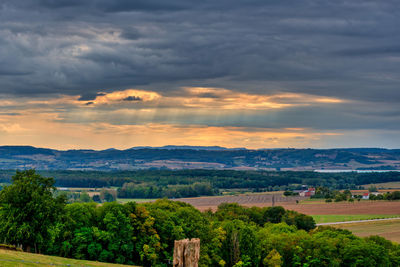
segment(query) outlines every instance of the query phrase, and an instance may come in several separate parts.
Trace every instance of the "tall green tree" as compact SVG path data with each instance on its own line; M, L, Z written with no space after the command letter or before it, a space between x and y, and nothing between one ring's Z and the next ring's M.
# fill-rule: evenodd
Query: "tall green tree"
M50 235L49 231L57 220L65 204L65 196L53 197L53 193L56 188L54 186L54 179L42 177L33 170L28 170L24 171L17 171L12 178L12 185L4 187L0 194L0 242L2 242L18 246L21 245L25 251L32 251L39 252L49 239Z

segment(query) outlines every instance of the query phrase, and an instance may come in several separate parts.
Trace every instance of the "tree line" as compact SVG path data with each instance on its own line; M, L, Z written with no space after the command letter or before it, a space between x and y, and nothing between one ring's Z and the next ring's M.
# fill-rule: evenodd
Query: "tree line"
M208 183L215 189L225 189L244 188L259 189L271 191L276 190L293 190L298 186L304 184L312 186L317 186L328 187L332 189L357 189L359 185L385 182L400 181L400 172L370 173L358 173L354 172L346 173L321 173L309 171L246 171L224 170L207 170L200 169L196 170L148 170L126 171L107 172L97 171L38 171L39 174L48 177L54 177L56 182L55 186L66 187L89 187L93 188L112 187L121 187L126 183L146 184L156 187L165 187L173 185L191 185L197 182L204 183ZM0 170L0 182L11 182L11 177L15 171L10 171Z
M212 188L211 184L206 182L196 182L192 184L186 185L179 185L159 186L151 184L143 183L145 184L137 184L133 182L129 183L125 183L122 187L117 190L119 198L177 198L189 197L208 196L216 195L218 191Z
M200 238L201 242L200 266L385 266L400 266L400 246L377 236L361 238L355 236L348 231L325 227L315 228L315 223L312 217L278 207L260 208L256 207L248 208L235 204L221 204L215 212L209 211L201 212L189 204L162 199L151 203L138 204L133 202L122 204L111 202L100 205L93 202L66 204L65 195L54 196L54 179L43 177L31 170L16 173L13 177L11 185L4 187L0 194L0 242L22 247L26 251L30 251L73 258L149 266L168 266L172 259L174 241L186 238Z
M350 190L347 189L342 191L336 190L332 190L327 187L317 187L316 190L315 195L311 196L311 198L324 198L328 203L333 201L337 202L344 201L348 201L352 202L355 199L359 201L362 197L362 195L353 195ZM369 200L400 200L400 191L387 192L379 194L372 194L378 191L375 187L370 187L369 190L371 194L369 196ZM288 191L285 195L291 195L293 192Z

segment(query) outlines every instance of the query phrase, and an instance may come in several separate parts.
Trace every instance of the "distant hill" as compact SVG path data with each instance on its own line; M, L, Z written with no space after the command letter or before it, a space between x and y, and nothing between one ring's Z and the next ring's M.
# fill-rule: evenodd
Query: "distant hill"
M167 146L158 147L154 147L144 146L134 147L130 148L130 150L145 149L158 149L177 150L187 149L192 150L209 150L213 151L230 150L246 150L246 148L228 148L217 146L190 146L186 145L182 146L171 145L167 145Z
M137 147L124 150L110 149L98 151L94 150L69 150L65 151L27 146L0 146L0 169L21 169L34 168L40 170L100 170L104 171L121 170L150 169L226 169L249 170L254 169L277 170L312 170L316 169L375 170L381 170L400 169L400 149L364 148L316 149L267 149L253 150L242 148L226 148L215 146L208 147L198 146Z

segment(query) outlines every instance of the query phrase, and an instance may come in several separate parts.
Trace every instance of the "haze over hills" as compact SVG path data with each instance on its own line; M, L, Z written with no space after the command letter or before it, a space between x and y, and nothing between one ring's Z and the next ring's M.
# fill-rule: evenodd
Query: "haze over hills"
M129 148L134 150L141 149L146 149L144 148L151 149L160 149L175 150L173 149L180 150L184 149L195 150L210 150L214 151L231 150L246 150L246 148L227 148L219 146L193 146L185 145L181 146L173 145L168 145L160 147L142 146L135 147Z
M101 150L70 150L66 151L28 146L0 146L0 169L23 169L34 168L40 170L100 170L104 171L146 169L154 168L159 169L232 169L243 170L247 169L282 170L313 170L317 169L374 170L400 170L400 149L366 148L313 149L265 149L253 150L242 148L231 149L222 147L182 146L147 147L136 147L124 150L111 149Z

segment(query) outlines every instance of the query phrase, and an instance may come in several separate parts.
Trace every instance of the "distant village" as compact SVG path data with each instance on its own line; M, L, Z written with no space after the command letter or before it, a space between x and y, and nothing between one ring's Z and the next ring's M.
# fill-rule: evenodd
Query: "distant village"
M350 190L351 194L351 198L358 199L368 200L374 196L373 199L380 199L378 198L380 197L376 198L377 196L381 196L385 195L381 192L361 192L361 194L360 196L360 192L351 192ZM302 185L302 188L299 190L294 190L292 191L294 195L298 195L302 197L312 197L316 195L316 188L314 187L309 187L306 185Z

